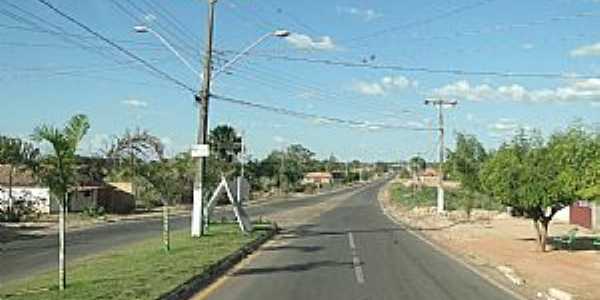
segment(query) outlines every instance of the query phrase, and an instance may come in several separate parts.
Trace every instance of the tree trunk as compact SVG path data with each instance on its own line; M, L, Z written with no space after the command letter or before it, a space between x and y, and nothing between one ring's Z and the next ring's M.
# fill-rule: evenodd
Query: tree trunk
M8 194L8 208L9 216L11 216L13 211L13 182L14 172L14 168L11 164L9 170Z
M533 224L536 231L536 240L539 246L542 242L542 235L538 220L537 219L533 219Z
M170 239L169 218L169 211L168 207L165 202L165 204L163 204L163 244L165 251L169 252L170 250Z
M547 236L548 230L549 220L543 220L541 221L542 229L542 233L540 241L540 249L542 252L546 252Z
M67 203L67 198L69 194L65 193L62 200L60 201L59 210L59 290L64 290L66 285L66 279L65 256L65 233L66 227L65 218Z

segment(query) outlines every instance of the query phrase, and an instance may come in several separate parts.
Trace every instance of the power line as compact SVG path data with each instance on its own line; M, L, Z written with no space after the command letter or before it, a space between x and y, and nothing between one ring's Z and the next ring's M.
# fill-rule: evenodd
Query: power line
M234 98L211 94L212 97L223 101L240 105L259 109L285 115L303 119L316 120L321 120L325 122L335 123L347 125L358 128L370 128L395 129L417 131L428 131L437 130L437 128L427 128L396 125L377 123L339 118L340 117L333 117L309 113L296 111L284 108L271 106Z
M178 86L195 94L195 90L191 88L184 83L175 78L161 70L155 67L150 63L114 42L100 34L81 22L68 15L51 4L45 0L38 0L38 2L46 6L50 9L64 18L105 42L127 56L137 61L152 71L161 76L165 79L172 82Z
M344 119L336 117L332 117L296 111L284 108L271 106L233 98L217 95L211 95L216 99L235 104L259 109L276 113L300 118L316 120L322 120L329 122L344 124L356 127L366 128L377 127L375 128L396 129L419 131L430 131L435 129L376 123ZM153 66L152 64L136 55L95 31L86 25L65 13L45 0L36 0L64 18L105 42L124 54L140 63L150 70L156 73L165 79L188 91L195 93L196 91L192 88L168 74Z
M446 18L461 14L462 13L479 7L495 1L496 0L483 0L475 3L466 5L460 6L430 17L425 19L417 20L409 22L404 24L383 29L364 35L348 39L341 42L343 43L369 39L388 33L407 29L429 24L439 21Z
M600 75L569 74L559 73L530 73L512 72L490 71L478 71L459 69L440 69L425 67L415 67L398 65L365 63L360 63L327 59L321 59L302 57L297 57L269 54L263 54L251 53L247 55L298 62L302 62L354 68L363 68L381 70L389 70L407 72L411 72L437 74L446 74L464 76L487 76L496 77L519 78L535 78L558 79L591 79L600 78ZM229 50L224 50L224 52L233 52Z

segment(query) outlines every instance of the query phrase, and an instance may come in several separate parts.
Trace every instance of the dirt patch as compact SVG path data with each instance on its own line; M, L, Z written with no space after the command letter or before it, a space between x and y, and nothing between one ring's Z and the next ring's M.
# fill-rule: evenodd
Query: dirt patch
M410 210L405 209L390 199L389 184L380 194L379 201L387 214L406 224L432 241L460 257L472 265L490 267L494 268L482 268L487 272L496 272L495 266L508 266L526 281L522 291L527 295L534 296L540 291L546 291L552 287L570 292L578 299L591 300L600 298L599 284L600 280L600 252L586 247L572 251L558 250L541 253L538 248L531 220L511 217L503 213L484 211L474 211L472 221L467 221L465 213L455 212L445 216L436 216L434 208L421 208ZM550 226L549 235L554 236L562 235L576 226L568 224L555 222ZM578 228L580 240L590 239L592 232L583 228Z

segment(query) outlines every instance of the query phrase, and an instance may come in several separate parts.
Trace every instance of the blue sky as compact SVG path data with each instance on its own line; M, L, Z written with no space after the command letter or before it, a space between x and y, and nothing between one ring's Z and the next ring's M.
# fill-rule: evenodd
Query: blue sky
M600 111L600 79L592 78L600 71L600 9L600 1L586 0L494 1L458 0L415 1L329 1L219 0L216 11L215 49L221 51L239 51L266 33L279 28L291 31L292 35L285 39L270 38L216 80L212 89L214 94L315 114L365 122L363 126L350 126L316 118L300 119L213 100L210 107L210 125L231 124L245 132L252 156L264 157L271 149L300 142L324 158L333 152L339 159L398 160L420 153L430 159L436 158L436 133L397 129L386 129L384 125L422 128L436 125L435 109L423 105L424 98L434 96L458 99L459 106L445 111L448 133L460 131L475 134L489 147L495 147L520 127L541 129L545 135L579 120L596 125ZM172 153L187 149L195 138L197 110L190 93L156 76L33 0L9 0L0 4L0 100L3 104L0 133L27 137L39 123L61 124L75 113L85 113L91 118L92 128L82 147L81 152L97 152L111 136L133 127L146 128L163 139ZM170 0L90 1L54 0L54 5L194 88L200 80L150 34L134 33L133 26L144 22L161 34L195 67L201 69L200 52L205 42L206 0ZM347 67L285 60L282 56L288 57L446 70L488 71L506 73L539 73L561 75L557 78L451 74ZM231 52L218 52L217 66L232 56ZM451 133L446 144L453 144Z

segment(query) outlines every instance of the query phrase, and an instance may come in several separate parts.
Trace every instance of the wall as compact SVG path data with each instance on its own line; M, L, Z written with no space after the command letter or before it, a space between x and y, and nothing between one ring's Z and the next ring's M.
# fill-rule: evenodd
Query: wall
M17 201L20 199L31 202L38 211L42 213L50 213L50 193L48 188L38 187L12 187L13 198ZM4 186L0 186L0 199L3 205L3 208L8 205L8 187Z

